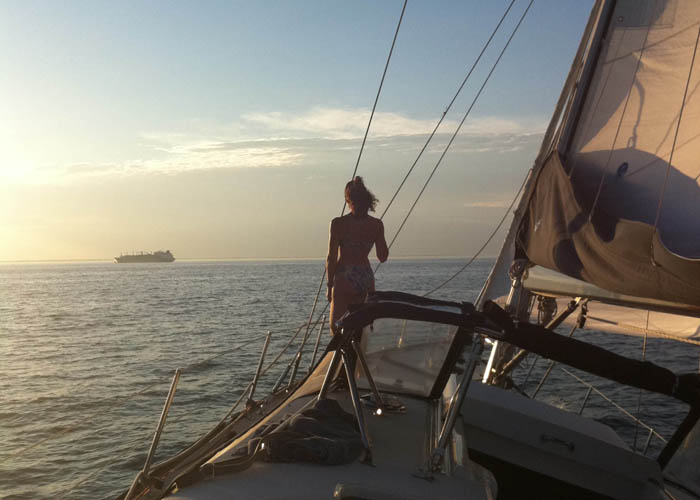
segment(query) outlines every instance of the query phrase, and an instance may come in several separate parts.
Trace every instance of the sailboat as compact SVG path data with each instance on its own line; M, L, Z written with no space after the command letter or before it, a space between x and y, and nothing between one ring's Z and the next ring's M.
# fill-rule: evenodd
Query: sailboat
M497 261L475 304L451 302L397 292L378 292L354 307L337 323L338 333L305 376L258 400L254 394L270 337L266 343L243 410L226 416L213 430L178 455L153 466L152 459L177 380L177 373L144 467L120 499L302 499L325 498L380 500L440 498L458 499L533 498L700 499L700 376L619 355L554 330L567 322L575 329L632 333L692 342L700 333L700 136L697 132L700 104L695 92L700 81L700 68L695 68L700 29L700 3L694 0L597 0ZM609 425L514 392L511 374L529 355L537 355L604 378L678 400L688 413L656 459L629 447Z

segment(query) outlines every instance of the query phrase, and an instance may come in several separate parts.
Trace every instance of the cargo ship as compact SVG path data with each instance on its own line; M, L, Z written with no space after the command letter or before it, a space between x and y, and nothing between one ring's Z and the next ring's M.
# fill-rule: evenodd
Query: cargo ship
M152 253L144 253L144 252L128 254L122 254L114 259L116 263L149 263L172 262L176 260L170 250L164 251L156 251Z

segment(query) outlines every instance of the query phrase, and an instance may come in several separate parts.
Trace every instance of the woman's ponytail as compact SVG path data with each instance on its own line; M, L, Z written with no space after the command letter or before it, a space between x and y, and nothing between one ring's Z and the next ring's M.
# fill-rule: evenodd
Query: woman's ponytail
M367 215L368 211L374 211L378 200L365 186L362 177L356 175L354 179L347 183L345 189L345 194L346 200L352 202L356 215Z

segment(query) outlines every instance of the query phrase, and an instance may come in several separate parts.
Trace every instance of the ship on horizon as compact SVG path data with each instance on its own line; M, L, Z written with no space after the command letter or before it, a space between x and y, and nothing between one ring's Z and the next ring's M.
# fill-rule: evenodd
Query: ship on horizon
M120 254L120 257L114 257L115 263L150 263L173 262L175 259L170 250L162 251L159 250L152 253L148 253L144 252L128 254Z

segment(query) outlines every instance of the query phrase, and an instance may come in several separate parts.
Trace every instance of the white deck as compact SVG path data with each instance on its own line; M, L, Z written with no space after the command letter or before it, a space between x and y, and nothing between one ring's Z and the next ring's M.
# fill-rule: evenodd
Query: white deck
M256 462L244 471L207 480L184 489L167 498L171 500L216 500L235 499L278 500L283 498L292 500L331 499L338 484L357 487L369 498L376 500L421 499L456 499L485 500L489 498L483 483L466 478L470 474L462 468L456 468L452 476L437 475L433 482L412 476L425 461L429 426L428 412L429 406L425 401L406 398L401 398L407 409L406 413L376 417L365 412L372 445L374 466L366 465L357 461L348 465L330 466L297 463L291 464ZM346 411L352 412L350 401L346 398L338 400Z
M464 432L469 449L588 490L619 499L664 499L660 468L655 461L633 453L612 429L602 424L507 391L473 382L463 409ZM357 462L340 466L256 462L247 470L200 482L165 498L172 500L279 499L330 499L337 485L356 486L363 492L361 497L375 500L420 499L487 499L492 492L488 480L470 478L483 478L483 469L465 459L468 469L457 467L452 475L435 474L435 481L427 481L412 475L425 463L429 428L429 406L426 401L402 397L407 413L376 417L365 412L373 451L374 467ZM347 393L341 393L339 401L346 411L353 412ZM230 446L213 461L229 459L233 450ZM278 419L292 411L284 408L275 413ZM299 408L309 397L294 402L292 407Z

